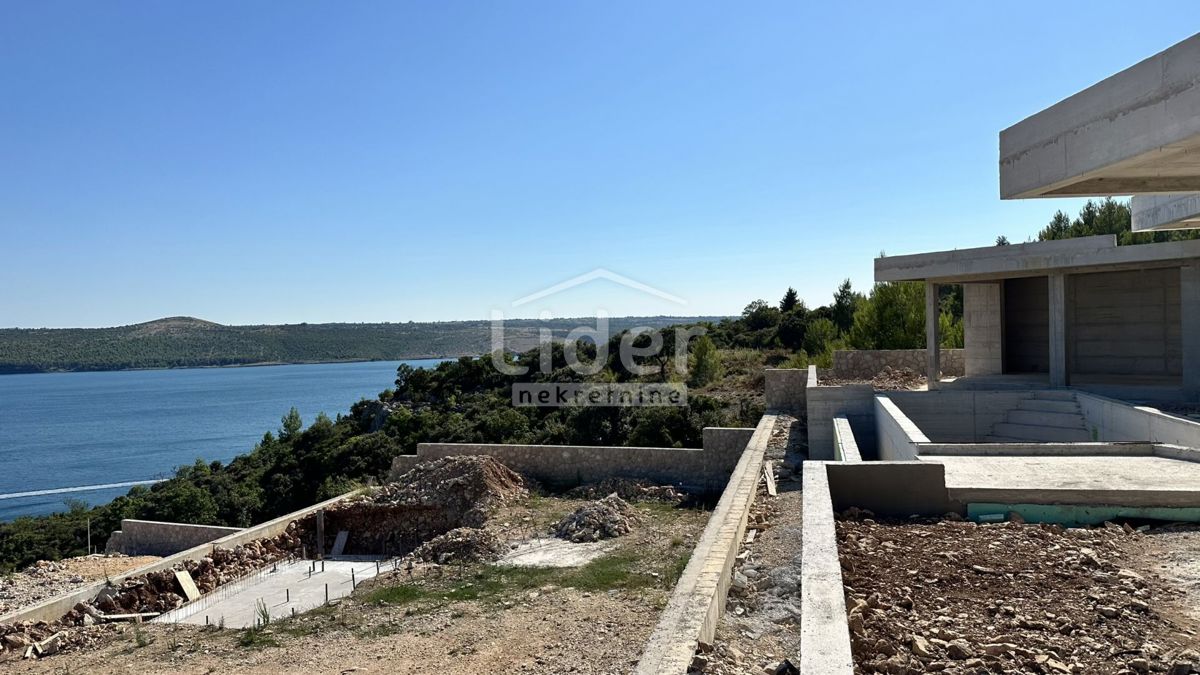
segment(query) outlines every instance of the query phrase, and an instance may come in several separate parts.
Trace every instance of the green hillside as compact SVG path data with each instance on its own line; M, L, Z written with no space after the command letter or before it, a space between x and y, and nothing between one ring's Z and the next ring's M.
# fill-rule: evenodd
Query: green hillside
M89 329L0 329L0 374L64 371L82 371L246 365L252 364L414 359L478 355L491 351L491 324L487 321L465 321L422 323L346 323L228 326L188 317L173 317L129 326ZM594 325L594 319L555 319L551 320L510 320L505 323L506 346L513 351L524 351L538 345L539 328L548 328L557 339L580 325ZM658 317L626 317L610 319L610 332L619 332L634 326L657 327L699 321L719 321L722 317Z

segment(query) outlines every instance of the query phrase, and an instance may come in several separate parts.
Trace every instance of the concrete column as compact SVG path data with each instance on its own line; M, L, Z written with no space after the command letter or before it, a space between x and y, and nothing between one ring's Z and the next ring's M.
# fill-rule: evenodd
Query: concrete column
M1051 387L1064 387L1068 385L1066 313L1066 276L1061 273L1050 274L1048 279L1049 299L1049 381Z
M938 292L938 285L929 281L925 281L925 300L927 355L927 378L929 390L937 388L940 376L940 335L939 324L940 312Z
M1003 371L1003 287L1001 283L963 283L963 322L965 349L965 376L1000 375Z
M1189 400L1200 398L1200 261L1192 261L1192 263L1181 267L1180 307L1183 387Z

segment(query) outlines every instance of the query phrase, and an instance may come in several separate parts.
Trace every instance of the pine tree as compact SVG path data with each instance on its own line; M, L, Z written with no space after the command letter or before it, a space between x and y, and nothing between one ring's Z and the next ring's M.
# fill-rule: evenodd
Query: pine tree
M799 302L798 293L794 288L789 287L782 299L779 306L780 311L786 314L796 308Z

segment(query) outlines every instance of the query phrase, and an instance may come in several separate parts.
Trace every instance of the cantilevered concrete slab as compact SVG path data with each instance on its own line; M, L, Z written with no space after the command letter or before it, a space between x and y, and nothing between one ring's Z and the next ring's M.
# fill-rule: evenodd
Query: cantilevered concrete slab
M957 283L1034 276L1044 276L1054 273L1076 273L1179 266L1188 260L1200 258L1200 240L1125 246L1117 246L1114 235L1099 236L1011 245L963 249L919 254L881 257L875 260L875 280L879 282L924 280L939 283Z
M1061 196L1099 196L1156 193L1200 192L1200 34L1197 34L1008 128L1000 133L1000 192L1003 199Z
M1200 193L1185 193L1187 194L1136 195L1131 198L1132 224L1133 231L1152 231L1200 228Z

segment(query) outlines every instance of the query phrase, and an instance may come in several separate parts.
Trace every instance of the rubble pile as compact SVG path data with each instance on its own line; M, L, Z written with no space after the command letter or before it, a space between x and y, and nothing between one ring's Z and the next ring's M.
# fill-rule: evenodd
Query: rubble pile
M960 673L1188 673L1200 666L1200 638L1182 635L1158 610L1170 591L1156 579L1148 578L1121 564L1140 545L1141 534L1126 525L1087 529L1011 522L981 525L959 519L906 521L889 524L877 522L869 512L856 510L838 522L837 529L854 658L859 672L903 675L929 672Z
M524 479L490 456L453 456L422 463L395 481L366 494L346 500L327 510L325 530L327 551L338 531L344 530L351 533L345 553L405 555L432 538L460 527L481 528L495 508L529 496ZM315 515L306 519L306 529L311 535L316 529L308 525Z
M63 650L93 646L103 639L105 622L113 616L141 614L158 614L177 608L186 602L175 574L175 570L188 570L201 594L301 552L301 526L293 521L284 532L274 538L255 540L231 549L216 549L211 555L198 560L185 561L168 570L162 570L124 579L117 585L110 585L90 602L79 602L59 620L54 622L20 622L13 624L0 624L0 655L9 656L9 652L25 654L31 646L36 648L32 655L45 656Z
M553 529L555 536L574 542L594 542L627 534L631 532L637 516L630 505L616 494L611 494L603 499L585 504L556 524Z
M620 477L613 477L596 483L579 486L567 492L569 498L596 500L613 493L628 502L657 502L679 504L687 499L687 494L670 485L659 485L643 479Z
M907 367L895 368L886 365L879 373L872 378L871 382L876 389L883 390L908 390L917 389L926 384L925 376Z
M114 576L157 560L155 556L132 557L117 553L113 554L95 554L56 561L41 560L16 573L0 577L0 616L21 608L33 605L53 597L76 590L107 576Z
M485 529L467 528L457 528L424 543L410 555L416 560L441 564L495 561L507 548L497 535Z

